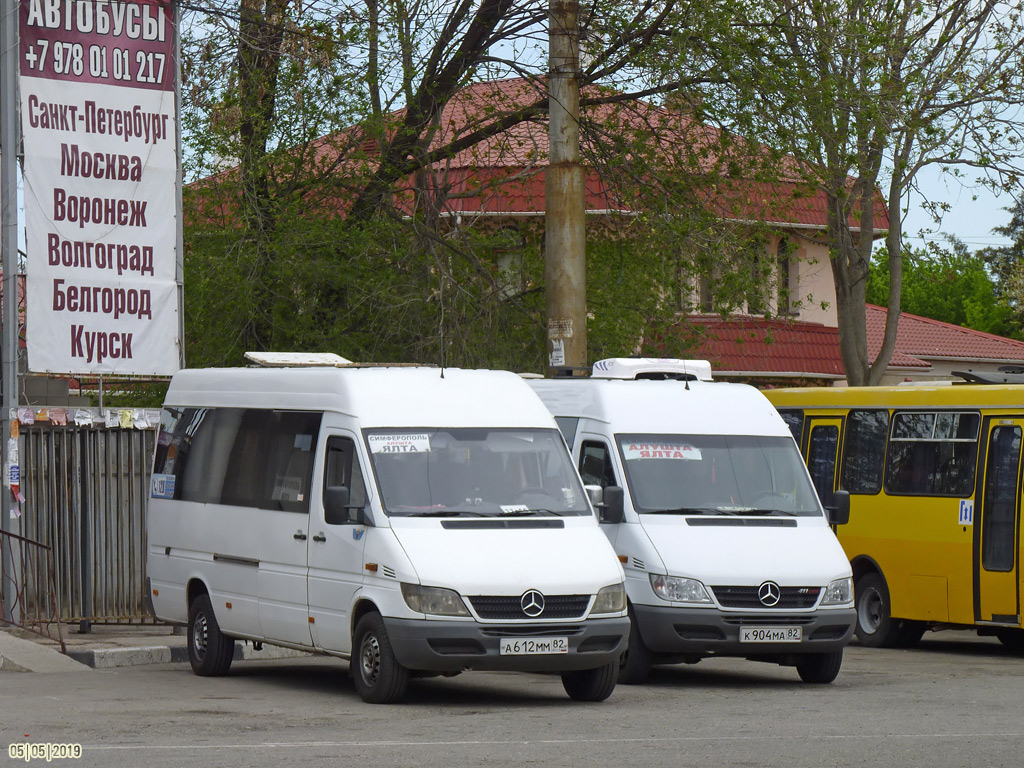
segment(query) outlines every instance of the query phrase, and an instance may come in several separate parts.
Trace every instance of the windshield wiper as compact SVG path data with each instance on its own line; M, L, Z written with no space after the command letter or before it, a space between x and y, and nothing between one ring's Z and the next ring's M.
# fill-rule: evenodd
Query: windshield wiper
M472 510L442 509L444 510L435 510L416 512L409 514L409 516L420 517L456 517L464 515L468 516L485 517L490 516L485 513Z
M754 508L756 509L751 509L745 514L758 515L780 515L792 517L798 516L795 512L773 508Z
M655 514L659 515L680 514L702 514L715 513L717 510L713 508L703 507L681 507L677 508L654 510L644 510L642 514Z
M565 514L544 508L526 508L507 511L502 511L496 516L503 517L508 517L529 516L539 514L544 514L563 518Z

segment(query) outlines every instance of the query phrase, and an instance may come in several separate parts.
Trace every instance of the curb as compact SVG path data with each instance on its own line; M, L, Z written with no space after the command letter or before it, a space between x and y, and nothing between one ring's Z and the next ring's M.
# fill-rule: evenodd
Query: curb
M67 656L89 667L100 669L106 669L153 664L188 662L188 650L186 645L160 646L76 650L68 649ZM233 660L270 660L308 657L313 654L282 647L266 646L261 651L257 651L249 644L236 643Z

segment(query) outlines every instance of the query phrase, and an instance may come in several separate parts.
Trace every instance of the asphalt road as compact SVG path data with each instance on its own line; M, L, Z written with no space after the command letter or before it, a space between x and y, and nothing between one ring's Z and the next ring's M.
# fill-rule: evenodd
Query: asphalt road
M1020 768L1024 763L1024 658L1008 656L998 643L965 633L934 632L915 650L874 650L851 646L838 681L826 687L802 684L793 669L726 659L656 669L647 687L619 687L606 703L581 705L568 700L557 677L500 673L467 673L455 678L415 681L406 702L389 706L365 705L354 692L344 662L318 659L237 662L227 678L196 678L185 663L48 675L0 672L0 766L17 762L8 757L9 743L81 743L82 758L51 761L70 766L423 766L702 766L735 766L800 768L902 766Z

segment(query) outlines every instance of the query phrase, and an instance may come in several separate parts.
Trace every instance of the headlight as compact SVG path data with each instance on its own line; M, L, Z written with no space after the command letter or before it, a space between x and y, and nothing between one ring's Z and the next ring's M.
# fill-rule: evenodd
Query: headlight
M433 587L427 587L406 583L401 583L401 591L407 605L414 611L426 614L453 616L469 616L469 612L458 593L452 590Z
M853 602L853 591L852 578L842 578L830 582L821 601L821 605L833 605L849 603Z
M651 574L650 579L652 587L656 595L665 600L676 602L711 604L711 599L702 583L693 579Z
M622 583L612 584L599 590L591 614L620 613L626 609L626 595L624 587Z

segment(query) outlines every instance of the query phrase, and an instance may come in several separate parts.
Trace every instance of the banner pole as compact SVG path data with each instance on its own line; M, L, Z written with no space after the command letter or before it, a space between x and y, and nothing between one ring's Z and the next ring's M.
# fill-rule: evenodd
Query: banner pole
M2 370L2 426L3 486L0 491L3 501L0 505L1 531L14 533L13 515L16 502L10 488L10 446L12 413L18 404L18 329L19 325L18 256L17 161L19 143L18 136L17 74L19 45L19 0L0 0L0 121L0 199L2 206L0 217L0 245L2 249L3 287L2 331L0 335L0 366ZM15 558L9 537L0 536L0 551L3 555L0 577L2 584L3 612L2 621L14 624L14 596Z

